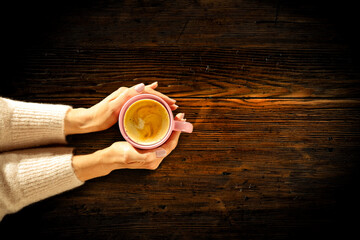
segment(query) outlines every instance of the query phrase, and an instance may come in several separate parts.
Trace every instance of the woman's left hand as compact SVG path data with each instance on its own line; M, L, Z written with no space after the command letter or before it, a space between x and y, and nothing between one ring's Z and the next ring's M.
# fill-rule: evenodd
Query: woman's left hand
M94 132L107 129L113 125L118 121L118 116L121 109L127 100L141 93L148 93L156 95L160 97L167 102L172 110L177 109L176 101L155 90L158 85L157 82L151 84L146 86L142 83L129 88L125 87L120 88L95 105L89 108L80 108L70 109L65 116L64 129L65 135Z

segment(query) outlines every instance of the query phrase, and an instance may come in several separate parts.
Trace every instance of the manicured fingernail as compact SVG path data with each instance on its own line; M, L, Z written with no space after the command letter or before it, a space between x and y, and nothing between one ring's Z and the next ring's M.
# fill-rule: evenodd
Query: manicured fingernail
M157 150L156 151L156 157L158 158L165 157L167 154L166 150L162 148L161 148Z
M151 84L152 85L157 85L159 83L156 81Z
M180 114L179 118L182 119L184 119L185 113L180 113Z
M179 106L175 104L172 105L177 109Z
M141 83L137 85L133 88L139 93L142 93L140 92L144 91L145 86L144 83Z

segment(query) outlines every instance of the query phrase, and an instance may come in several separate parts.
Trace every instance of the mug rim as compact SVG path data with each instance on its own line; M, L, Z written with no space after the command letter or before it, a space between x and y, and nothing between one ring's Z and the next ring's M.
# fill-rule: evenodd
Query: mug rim
M164 143L165 143L170 136L174 128L174 117L169 105L161 98L155 95L151 94L139 94L129 99L124 105L121 109L118 120L120 131L125 140L127 141L134 146L141 149L152 149L162 145ZM132 140L126 133L124 125L124 120L125 114L129 107L136 102L140 100L144 100L145 99L149 99L154 100L158 102L164 106L169 116L169 120L170 122L168 130L165 136L159 141L153 144L149 145L140 144Z

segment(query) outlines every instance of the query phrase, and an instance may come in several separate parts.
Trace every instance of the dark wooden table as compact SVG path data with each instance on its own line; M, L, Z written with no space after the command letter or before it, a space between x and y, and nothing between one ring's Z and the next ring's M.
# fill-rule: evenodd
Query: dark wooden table
M178 147L156 171L138 170L118 170L105 177L92 180L79 188L26 207L18 213L6 216L0 224L1 235L56 239L296 239L341 235L345 240L357 225L358 187L360 131L360 80L357 13L355 6L349 0L336 3L317 1L246 0L238 1L188 1L184 0L164 1L55 1L6 4L3 9L7 21L2 29L4 66L0 92L2 96L28 101L69 104L75 107L90 107L119 87L158 81L160 91L177 100L180 107L176 112L185 112L185 118L194 124L194 133L182 135ZM68 137L69 145L75 147L77 154L91 153L123 139L115 126L103 132Z

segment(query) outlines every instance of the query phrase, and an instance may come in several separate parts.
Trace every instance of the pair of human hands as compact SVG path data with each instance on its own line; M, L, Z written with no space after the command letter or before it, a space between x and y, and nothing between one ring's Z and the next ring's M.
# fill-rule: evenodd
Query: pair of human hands
M179 132L174 131L166 143L158 148L147 150L143 150L135 148L126 141L115 142L109 147L87 155L79 155L73 156L72 163L75 173L81 181L85 181L97 177L103 176L108 174L115 169L145 169L154 170L159 166L162 161L177 145L180 134ZM178 107L175 103L176 101L161 93L155 90L158 85L156 82L149 85L139 84L130 88L122 87L117 90L95 105L89 108L80 108L70 109L65 116L64 129L65 135L94 132L107 129L115 124L118 120L118 115L124 103L132 97L142 93L147 93L156 95L162 98L169 105L172 110L176 110ZM183 112L176 115L175 120L185 121Z

